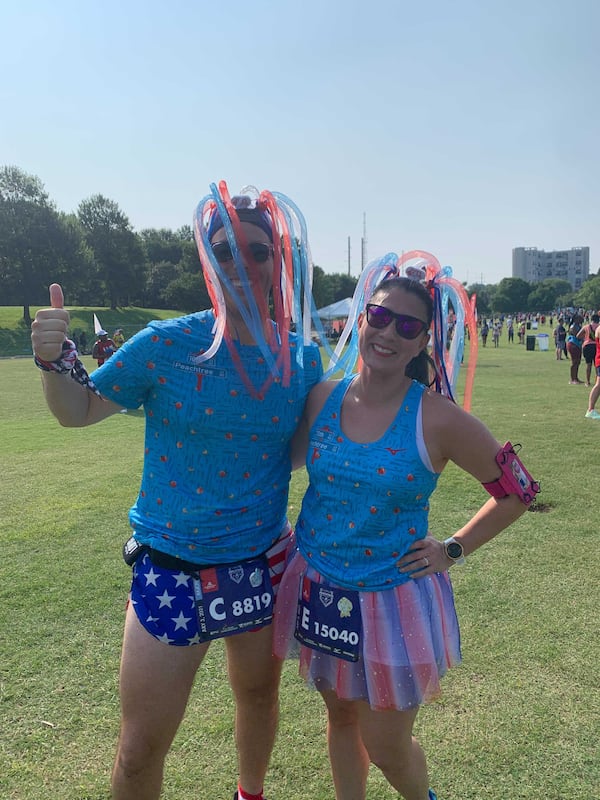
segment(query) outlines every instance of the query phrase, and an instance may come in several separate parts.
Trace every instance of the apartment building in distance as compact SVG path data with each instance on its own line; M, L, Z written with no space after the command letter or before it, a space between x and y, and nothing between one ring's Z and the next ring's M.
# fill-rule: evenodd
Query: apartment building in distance
M568 250L552 251L546 251L533 247L517 247L512 250L512 278L521 278L527 282L534 283L550 278L558 278L569 281L573 290L578 290L589 275L589 247L574 247Z

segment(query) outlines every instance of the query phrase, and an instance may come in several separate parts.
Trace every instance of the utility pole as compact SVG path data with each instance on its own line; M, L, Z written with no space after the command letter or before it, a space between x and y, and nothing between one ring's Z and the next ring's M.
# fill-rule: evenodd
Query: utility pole
M347 262L348 276L352 275L351 274L351 238L352 237L348 236L347 245Z
M361 239L361 272L366 265L367 261L367 244L366 221L366 212L363 212L363 235Z

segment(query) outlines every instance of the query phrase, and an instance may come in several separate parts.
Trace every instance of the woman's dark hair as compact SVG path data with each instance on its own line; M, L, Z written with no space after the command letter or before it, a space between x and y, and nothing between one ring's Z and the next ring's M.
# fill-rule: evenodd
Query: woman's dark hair
M395 288L416 296L424 306L427 326L430 327L433 319L433 300L427 288L419 281L411 278L398 276L384 279L375 287L370 300L380 291L384 291ZM424 348L408 364L405 371L405 375L429 387L435 382L436 374L435 363Z

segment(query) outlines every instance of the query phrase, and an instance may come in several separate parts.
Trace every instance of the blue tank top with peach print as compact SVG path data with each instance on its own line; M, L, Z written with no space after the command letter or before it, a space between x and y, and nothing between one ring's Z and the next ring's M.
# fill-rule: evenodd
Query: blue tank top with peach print
M343 398L354 376L343 380L334 388L312 426L306 464L310 482L296 526L297 542L301 553L312 566L327 579L345 588L374 591L390 588L410 580L410 576L398 572L397 562L415 541L426 536L428 529L429 498L437 483L438 475L423 462L417 442L421 402L425 387L413 380L393 422L380 440L362 444L349 440L341 429L340 414Z
M130 522L138 541L174 556L203 565L237 561L265 551L279 535L286 519L290 470L289 443L303 411L306 395L323 374L317 345L304 346L303 369L295 369L297 338L291 334L292 374L288 388L276 377L269 387L271 371L258 347L237 345L250 382L257 388L265 387L262 399L251 397L224 341L212 359L199 362L198 355L207 350L213 339L214 315L210 310L163 322L153 322L129 340L92 376L103 396L131 410L143 405L146 418L144 466L139 496L130 511Z

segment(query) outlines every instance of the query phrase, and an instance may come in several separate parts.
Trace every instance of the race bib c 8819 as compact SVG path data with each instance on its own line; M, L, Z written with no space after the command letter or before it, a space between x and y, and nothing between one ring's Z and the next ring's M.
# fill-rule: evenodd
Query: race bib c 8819
M201 641L206 641L265 626L272 622L274 598L267 559L265 555L235 564L203 568L193 582Z

